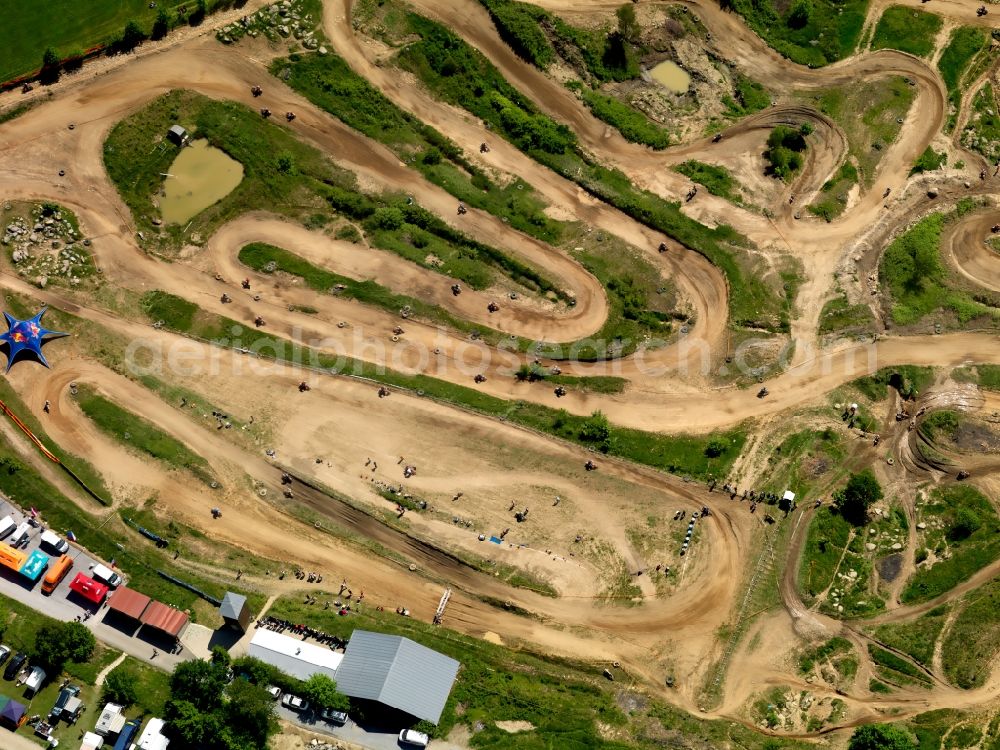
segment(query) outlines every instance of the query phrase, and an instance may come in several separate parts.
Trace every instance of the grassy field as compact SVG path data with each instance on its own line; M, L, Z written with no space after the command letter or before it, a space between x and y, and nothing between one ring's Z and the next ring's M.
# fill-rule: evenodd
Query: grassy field
M961 203L959 209L949 214L935 213L922 218L894 240L885 250L880 265L880 280L889 293L889 309L894 323L901 326L914 325L931 314L946 312L962 326L979 317L988 322L997 317L997 311L977 301L967 292L954 288L951 274L940 258L941 236L947 222L963 213Z
M311 352L289 342L256 330L256 345L268 352L277 352L279 358L290 358L294 354L336 372L366 377L490 415L502 416L509 421L623 458L667 471L700 479L725 475L745 443L746 435L742 427L723 432L704 435L663 435L609 425L604 439L594 441L591 426L595 417L585 417L521 401L509 402L467 387L449 383L424 375L407 375L359 361ZM209 340L231 340L233 326L245 330L237 321L199 311L194 305L165 292L156 291L144 294L143 307L150 320L162 321L165 327Z
M123 443L134 450L160 461L170 468L186 470L203 482L210 485L215 481L207 461L182 443L147 421L106 398L87 386L80 386L76 401L82 411L97 427L115 440Z
M544 215L545 204L523 180L514 180L504 187L493 181L487 174L467 160L458 146L433 128L400 109L335 54L311 54L277 61L272 64L272 73L290 72L286 82L315 104L365 135L385 145L409 165L468 205L484 210L507 221L512 227L548 242L556 242L562 233L562 224Z
M130 718L150 716L155 717L162 717L164 712L164 705L169 696L169 674L161 670L156 669L147 663L129 656L112 672L128 675L133 678L136 689L137 701L135 705L127 708L125 712Z
M858 171L849 161L845 161L834 176L821 187L822 194L806 209L811 213L824 219L828 222L840 215L846 206L849 193L858 182Z
M119 0L91 3L85 7L75 0L47 0L43 3L29 2L15 2L4 5L5 22L0 29L0 83L34 71L41 67L43 54L47 47L51 47L63 58L108 41L122 30L128 21L134 19L148 33L158 11L150 9L148 0ZM185 4L185 0L160 0L158 6L171 11Z
M900 687L913 684L929 688L932 684L931 680L925 673L902 658L893 653L873 644L868 644L868 653L876 666L876 672L883 681Z
M724 95L722 101L726 108L726 115L732 119L737 119L767 108L771 103L771 95L762 84L749 78L738 71L734 71L735 82L733 95Z
M852 535L852 526L828 506L819 510L811 522L799 570L799 588L803 595L804 601L809 604L832 584L841 559Z
M841 295L825 303L820 315L819 334L829 334L838 333L849 335L871 331L874 325L874 316L869 306L864 304L851 305L846 296Z
M963 90L962 85L965 73L972 60L986 48L987 34L977 27L959 27L952 32L947 45L940 56L937 66L948 92L949 101L951 108L945 129L950 132L954 126Z
M844 58L851 54L857 46L868 4L867 0L815 0L808 2L777 3L773 0L731 0L730 6L745 19L748 26L756 32L772 47L790 60L811 67L820 67Z
M872 49L890 48L910 53L919 57L927 57L933 52L935 39L942 26L942 19L934 14L901 6L891 6L885 9L876 26L871 45Z
M137 112L121 120L111 131L104 145L104 162L110 177L131 212L137 228L147 236L147 245L162 250L176 249L186 238L196 234L207 237L222 224L248 211L264 206L277 213L301 219L327 208L317 192L317 185L332 183L354 188L353 176L335 169L319 151L298 141L287 129L273 122L265 121L250 108L233 102L215 101L192 92L173 91L154 100ZM167 173L180 148L165 139L166 130L174 123L182 124L196 138L203 138L243 165L244 179L229 195L197 215L186 229L177 225L157 227L151 222L159 213L152 202L162 189L162 173Z
M694 160L688 160L674 167L674 170L688 177L693 181L705 187L710 193L724 198L738 205L743 205L742 192L738 183L727 169L723 167Z
M653 122L645 114L619 99L582 86L579 94L594 116L618 130L626 140L648 146L656 150L662 150L670 145L670 133L663 127Z
M953 373L953 377L964 382L974 382L978 384L980 388L992 391L1000 391L1000 365L981 364L971 367L958 368Z
M911 622L895 623L880 625L873 629L873 633L880 641L909 655L921 664L931 667L935 644L947 619L948 607L940 606Z
M970 485L953 485L933 490L928 501L919 507L920 517L926 519L928 527L919 541L938 558L932 565L921 564L902 592L901 601L908 604L932 599L948 591L1000 556L1000 521L990 501Z
M988 81L979 90L973 98L971 115L962 133L962 145L978 152L992 162L1000 158L1000 113L998 109L993 85Z
M475 747L485 750L561 748L567 750L651 750L662 745L662 736L681 736L700 747L720 747L730 741L747 750L773 749L765 737L742 725L724 720L706 722L644 695L633 710L622 710L621 699L639 695L617 682L613 684L600 677L601 667L584 660L573 662L536 655L527 651L498 646L389 612L377 612L367 608L346 618L302 604L300 597L283 597L271 608L274 615L309 625L346 638L357 628L405 636L459 660L463 664L434 736L445 736L455 725L482 725L476 733ZM516 739L496 726L497 721L528 721L534 728L517 734ZM792 740L782 742L783 750L802 750L806 745ZM629 740L621 741L608 738L609 730Z
M966 596L960 605L962 608L942 643L942 665L948 679L960 688L970 689L982 686L989 676L990 668L1000 647L1000 581L995 579Z
M891 387L897 390L906 399L915 398L921 393L933 382L934 376L932 368L928 367L908 365L883 368L872 375L863 377L851 382L850 385L858 390L866 397L873 401L882 401L886 396L886 388Z
M904 77L887 77L882 79L816 91L806 99L842 127L847 137L849 156L855 164L861 184L867 188L872 187L877 167L888 145L895 141L902 126L897 120L905 118L915 98L915 88L906 83Z
M731 320L736 325L786 331L789 319L782 310L783 292L767 287L746 251L749 242L726 224L712 229L685 216L677 203L667 202L647 191L638 190L626 175L590 160L579 147L573 132L538 111L521 93L511 86L487 59L444 27L413 13L405 14L406 29L419 40L406 45L396 56L397 63L418 77L438 98L465 109L489 123L493 130L509 140L538 161L578 184L593 195L613 205L654 229L661 231L702 254L721 269L729 282Z
M768 468L760 488L780 495L787 489L792 489L802 503L813 497L814 493L836 481L844 472L842 465L845 454L845 444L839 433L831 429L807 429L788 435L768 456Z

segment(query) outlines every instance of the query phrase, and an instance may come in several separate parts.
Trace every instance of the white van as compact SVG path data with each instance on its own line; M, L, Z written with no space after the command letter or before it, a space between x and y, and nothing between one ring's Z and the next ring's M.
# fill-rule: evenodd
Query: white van
M27 538L31 528L32 527L27 520L21 522L14 531L7 543L12 547L16 548Z
M11 516L7 515L2 519L0 519L0 539L4 539L11 534L17 525L13 520Z
M123 580L121 576L102 564L96 564L92 570L92 577L100 582L107 584L110 588L116 588L122 584Z
M51 551L55 554L60 555L66 554L69 550L69 545L67 541L61 538L56 534L49 530L47 530L40 535L40 542L41 546Z
M38 692L47 677L46 673L40 666L33 666L31 669L25 682L26 691L33 695Z

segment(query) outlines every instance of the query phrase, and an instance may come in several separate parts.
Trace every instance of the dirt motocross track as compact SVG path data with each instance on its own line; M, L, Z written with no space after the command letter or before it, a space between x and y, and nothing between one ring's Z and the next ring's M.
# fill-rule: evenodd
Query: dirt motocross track
M397 156L323 112L266 72L266 48L224 47L205 34L190 33L91 76L87 69L54 87L54 96L0 128L0 200L54 201L72 209L89 237L105 283L136 292L163 289L212 312L247 322L261 314L271 335L320 341L316 348L468 386L473 372L488 376L480 390L502 398L534 402L584 415L600 409L615 425L664 432L701 432L785 416L860 375L893 363L947 366L1000 361L1000 339L980 332L898 337L820 347L816 329L837 268L857 254L876 264L885 239L928 208L925 182L909 176L910 165L943 128L947 97L937 70L915 57L894 51L864 52L820 70L806 69L778 56L740 21L708 1L685 3L712 33L713 51L767 84L777 103L727 129L718 144L705 139L654 152L630 143L598 119L563 85L512 54L476 0L414 0L416 10L444 23L480 51L543 111L571 127L587 150L668 200L682 200L690 182L668 168L691 157L720 162L738 157L777 123L812 123L817 144L800 176L780 192L771 219L701 191L683 210L707 224L728 223L767 252L790 254L801 262L803 276L790 329L795 353L783 373L767 381L771 396L715 384L707 372L726 357L728 289L722 273L701 256L592 197L491 133L472 116L436 100L383 62L380 46L354 31L350 0L325 0L323 26L331 47L392 101L464 147L468 160L521 179L563 213L639 248L679 293L694 321L685 338L611 363L609 372L629 380L623 394L604 395L575 390L558 399L549 386L516 383L509 373L532 358L513 351L484 351L458 333L407 320L404 348L380 347L400 319L389 312L270 280L239 263L238 250L252 241L282 246L328 270L418 297L470 322L538 341L569 342L595 334L609 315L609 302L600 283L567 253L513 230L497 218L474 208L457 218L454 197L399 162ZM456 589L444 621L448 627L560 654L618 661L651 690L662 691L665 663L685 679L665 697L687 709L701 710L703 685L723 648L716 634L734 615L760 540L762 521L725 495L659 472L601 456L598 477L580 468L594 454L506 423L401 392L381 400L371 383L307 372L285 365L250 366L243 354L178 336L109 312L87 295L32 286L4 271L0 287L71 313L127 340L184 351L186 363L199 370L189 381L233 414L257 414L270 431L256 441L228 439L104 364L82 357L52 357L52 371L15 367L9 379L35 413L51 402L44 424L57 445L94 463L114 488L169 494L169 509L190 524L253 553L364 582L375 604L406 603L417 617L429 620L444 584ZM173 88L298 114L287 129L363 179L364 184L417 196L421 206L477 239L504 249L552 278L577 301L573 307L527 299L514 303L495 290L451 295L449 280L385 251L347 244L270 215L266 205L223 226L198 250L169 263L147 254L137 245L129 212L105 173L101 146L115 123ZM522 550L499 548L496 558L549 579L559 595L554 598L508 585L445 550L482 554L473 536L438 518L394 528L315 489L320 485L352 498L372 496L365 457L390 468L376 477L399 482L394 459L404 456L422 468L409 487L440 502L460 487L487 497L475 510L500 524L507 493L539 503L555 490L572 499L571 515L542 521L553 539ZM884 150L873 186L831 223L794 215L788 196L805 205L847 157L847 138L834 122L794 98L802 91L894 75L910 78L917 94L895 142ZM846 624L808 610L795 590L797 563L808 525L797 511L782 578L783 611L770 614L757 650L736 649L715 715L747 720L741 708L753 694L778 683L833 695L833 687L806 685L790 665L784 635L844 635L864 648L863 622ZM675 589L663 596L648 577L634 577L641 606L601 605L600 561L568 558L574 531L608 540L626 572L647 570L660 560L631 542L629 497L647 497L641 514L708 507L713 513L699 523L702 540ZM209 462L224 486L222 519L207 518L205 487L128 452L93 426L68 395L69 382L87 384L181 441ZM980 706L998 698L1000 682L995 672L982 688L960 692L935 674L933 688L876 696L863 689L844 695L847 727L891 711L902 717L930 708ZM948 229L943 252L970 284L1000 290L1000 264L985 243L998 212L983 209ZM374 540L397 558L322 533L245 488L249 482L278 498L282 467L309 483L294 484L301 502L357 536ZM539 1L550 11L608 16L621 2ZM957 23L995 23L969 14L969 3L943 0L932 10ZM942 202L969 194L957 177L938 181ZM567 361L565 374L605 374L606 366ZM891 608L880 620L914 618L928 606ZM971 191L987 197L1000 190L997 177ZM526 619L494 605L499 600L537 615ZM980 156L961 151L971 170L985 166ZM249 88L263 81L266 95L255 101ZM304 377L312 390L290 398ZM996 564L974 578L983 582L996 574ZM944 596L950 601L971 588L972 582ZM493 300L503 308L496 316L484 312ZM22 97L5 93L0 109Z

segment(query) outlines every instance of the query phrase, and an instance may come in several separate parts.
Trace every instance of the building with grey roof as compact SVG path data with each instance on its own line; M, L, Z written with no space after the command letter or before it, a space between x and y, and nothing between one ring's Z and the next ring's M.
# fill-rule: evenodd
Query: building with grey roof
M437 723L449 696L460 665L458 661L405 638L355 629L351 636L342 661L337 669L335 677L339 691L353 698L371 700L407 713L417 718Z
M227 592L224 597L220 606L219 612L226 625L241 632L246 632L250 622L250 613L246 597L242 595L231 592Z

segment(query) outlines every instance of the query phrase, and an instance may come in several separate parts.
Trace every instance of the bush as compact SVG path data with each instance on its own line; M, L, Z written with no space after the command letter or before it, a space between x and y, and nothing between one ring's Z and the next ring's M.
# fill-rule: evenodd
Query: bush
M336 682L326 674L316 673L305 681L301 689L302 696L308 700L315 710L329 709L347 711L350 707L350 702L347 696L338 692Z
M136 681L136 675L130 671L122 669L115 669L107 675L101 693L102 701L109 701L120 705L126 708L134 704L137 700Z
M903 729L893 725L883 724L872 724L857 728L852 735L847 750L913 750L915 742Z
M922 173L939 169L943 166L946 160L946 154L942 152L935 152L932 147L928 145L924 151L918 158L911 169L910 174Z
M804 129L795 129L788 126L780 125L772 130L767 142L768 147L764 155L768 162L767 173L787 182L802 166L802 159L801 152L806 149L805 134Z
M845 519L856 526L864 525L867 521L868 511L872 504L882 499L883 493L879 484L873 473L867 469L859 473L852 474L846 486L834 493L834 505Z
M962 507L956 512L954 521L948 532L948 538L954 541L958 541L966 539L981 528L982 524L981 520L975 512L966 507Z
M394 231L400 229L405 222L405 216L399 208L393 207L383 207L375 210L372 215L369 223L376 228L385 231Z

